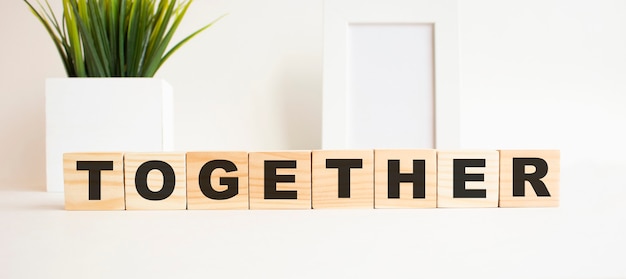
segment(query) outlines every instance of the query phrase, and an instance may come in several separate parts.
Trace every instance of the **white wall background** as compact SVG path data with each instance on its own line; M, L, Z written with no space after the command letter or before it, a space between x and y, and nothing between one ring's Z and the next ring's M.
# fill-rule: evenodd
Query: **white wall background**
M197 256L185 261L153 260L165 269L148 273L160 277L179 274L179 268L200 276L203 263L211 266L216 274L243 277L271 276L272 264L279 262L288 264L277 277L334 277L387 277L464 277L469 274L490 278L625 278L626 270L623 263L626 246L626 207L623 203L626 185L621 175L624 171L626 106L626 0L580 0L460 0L459 7L461 102L461 143L463 148L553 148L562 150L562 201L559 209L382 211L222 213L187 213L173 222L180 232L161 222L174 213L158 212L148 215L105 213L94 219L94 215L44 211L39 213L13 212L21 204L7 201L14 195L3 192L1 240L0 273L13 277L39 277L51 274L28 266L30 262L56 257L58 250L69 249L79 254L70 259L82 263L89 257L130 270L129 258L153 256L149 245L139 232L150 231L155 238L185 234L187 238L167 248ZM175 87L177 150L242 149L316 149L321 144L322 33L323 1L253 0L195 1L181 30L181 35L228 11L229 16L185 47L158 73ZM62 66L45 32L20 1L1 1L0 24L0 144L0 190L44 191L44 79L64 76ZM95 248L110 249L106 239L121 237L132 254L108 256L80 246L83 229L105 240ZM106 235L98 230L117 225L137 233ZM100 270L104 277L122 277L129 274L112 268ZM84 265L67 274L80 277L90 270ZM72 268L64 263L45 265L50 270ZM56 244L57 237L74 236L63 245ZM95 231L73 225L86 221ZM215 239L240 241L233 247ZM60 208L55 203L38 209ZM213 238L193 230L202 229ZM475 242L464 242L460 235ZM239 256L239 263L229 260ZM30 247L34 243L45 249Z

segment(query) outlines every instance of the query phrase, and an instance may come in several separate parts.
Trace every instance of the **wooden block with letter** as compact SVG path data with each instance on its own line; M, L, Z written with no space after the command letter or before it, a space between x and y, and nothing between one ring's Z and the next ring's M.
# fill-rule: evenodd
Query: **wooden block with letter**
M560 194L560 150L500 150L500 207L558 207Z
M64 181L65 205L66 210L125 210L124 189L123 153L66 153L63 157Z
M187 152L187 208L191 210L194 209L249 209L248 190L248 152Z
M438 207L497 207L499 196L499 152L495 151L439 151L437 155L438 159Z
M432 149L426 150L374 150L375 170L375 208L435 208L437 205L437 162L436 151Z
M374 155L373 150L350 150L332 151L318 150L312 152L312 169L313 209L332 208L374 208Z
M125 175L126 208L129 210L134 209L156 209L163 210L186 209L186 188L185 153L128 153L124 155Z
M311 209L311 151L284 151L282 152L257 152L249 153L249 189L250 209Z

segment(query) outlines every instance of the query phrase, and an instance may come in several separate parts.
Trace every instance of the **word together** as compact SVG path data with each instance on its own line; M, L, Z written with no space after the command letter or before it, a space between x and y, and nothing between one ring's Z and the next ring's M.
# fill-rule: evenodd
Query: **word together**
M559 207L560 150L512 150L486 151L466 150L450 151L430 150L366 150L255 152L124 153L64 153L65 210L178 210L285 209L399 208L476 207Z

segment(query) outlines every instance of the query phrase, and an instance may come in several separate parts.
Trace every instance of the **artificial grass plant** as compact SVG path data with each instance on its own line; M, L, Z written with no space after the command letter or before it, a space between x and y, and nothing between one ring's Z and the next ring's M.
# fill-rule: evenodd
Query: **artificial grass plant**
M219 18L194 32L169 49L168 45L193 0L190 0L72 0L63 0L63 15L59 21L47 0L44 7L38 0L39 11L29 1L24 0L32 12L44 26L52 39L63 61L68 77L152 77L168 58L189 40L215 23Z

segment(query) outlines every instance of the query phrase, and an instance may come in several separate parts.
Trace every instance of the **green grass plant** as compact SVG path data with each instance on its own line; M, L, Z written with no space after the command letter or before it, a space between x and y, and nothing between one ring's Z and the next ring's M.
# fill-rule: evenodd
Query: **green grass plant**
M68 77L152 77L169 57L188 41L214 24L221 17L193 32L170 48L168 46L193 0L63 0L63 14L61 18L55 14L47 0L44 5L38 1L38 10L29 1L24 0L32 12L44 26L52 39L62 59Z

